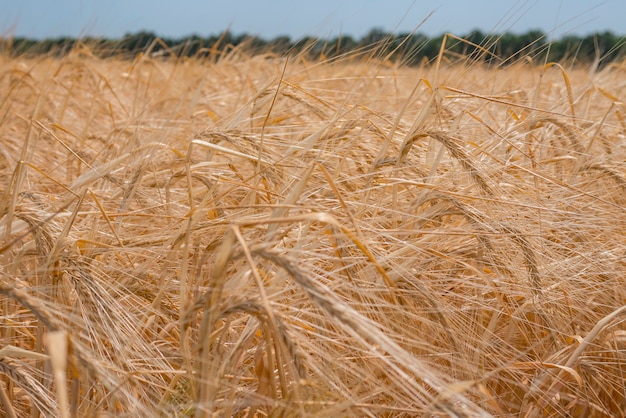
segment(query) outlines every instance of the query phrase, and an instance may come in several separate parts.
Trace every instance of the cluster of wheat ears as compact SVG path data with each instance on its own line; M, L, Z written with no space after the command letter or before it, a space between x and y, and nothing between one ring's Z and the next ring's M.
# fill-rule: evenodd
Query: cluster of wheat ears
M7 417L134 416L626 416L626 179L625 64L612 64L600 70L525 60L499 67L447 61L445 55L416 69L389 62L371 52L312 62L305 57L248 56L236 49L219 57L100 59L83 45L61 58L0 58L0 414Z

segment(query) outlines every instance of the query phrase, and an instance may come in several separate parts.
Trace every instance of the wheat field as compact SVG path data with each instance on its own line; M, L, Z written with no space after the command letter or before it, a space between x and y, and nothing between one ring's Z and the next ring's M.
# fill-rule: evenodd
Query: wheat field
M366 54L311 61L304 56L248 55L236 49L218 58L163 58L141 55L134 59L98 58L85 46L61 58L0 57L0 414L9 417L177 417L550 416L626 417L626 121L626 65L616 63L601 69L521 60L502 67L448 61L443 53L437 61L411 68Z

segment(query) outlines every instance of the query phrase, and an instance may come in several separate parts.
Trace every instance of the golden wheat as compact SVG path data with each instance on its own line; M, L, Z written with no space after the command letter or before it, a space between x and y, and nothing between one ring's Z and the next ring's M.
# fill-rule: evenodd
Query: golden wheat
M218 60L139 57L133 61L97 58L82 47L63 58L0 58L0 393L0 413L13 416L625 416L626 340L626 149L624 64L597 71L520 62L501 69L463 63L448 64L442 54L435 65L410 68L365 57L347 56L331 61L310 62L304 57L247 56L235 49Z

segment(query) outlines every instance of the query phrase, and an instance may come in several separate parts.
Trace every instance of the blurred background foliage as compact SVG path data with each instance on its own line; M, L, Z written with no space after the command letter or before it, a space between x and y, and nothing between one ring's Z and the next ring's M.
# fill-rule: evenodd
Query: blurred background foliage
M437 37L429 37L420 33L408 33L392 34L375 27L359 40L348 35L327 39L311 37L293 40L287 35L268 40L246 34L236 35L227 31L220 34L206 37L193 35L178 39L161 38L152 32L140 32L126 35L120 39L107 39L87 37L79 39L61 38L40 40L23 38L5 38L0 40L0 50L4 55L17 56L27 55L32 56L47 54L62 57L79 44L88 46L92 52L101 57L116 56L134 57L139 53L177 57L211 56L218 57L236 48L252 54L261 53L304 55L313 59L330 59L348 54L359 56L360 51L384 60L403 63L410 66L423 64L437 58L445 41L444 56L451 61L468 60L498 65L506 65L521 59L530 59L535 63L554 62L564 62L574 64L593 64L602 66L626 58L626 37L617 35L609 31L582 36L570 35L553 40L540 30L533 30L519 34L510 33L492 34L476 30L462 36L441 35Z

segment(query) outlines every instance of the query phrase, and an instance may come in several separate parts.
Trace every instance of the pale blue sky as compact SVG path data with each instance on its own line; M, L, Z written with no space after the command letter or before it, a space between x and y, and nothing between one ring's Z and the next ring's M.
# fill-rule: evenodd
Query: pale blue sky
M0 34L38 38L89 35L115 38L142 30L154 31L159 36L177 38L192 34L203 36L218 34L229 27L234 34L249 33L269 39L281 35L287 35L294 39L309 35L325 38L347 33L358 38L374 27L397 33L409 32L414 29L432 36L447 32L462 35L478 28L486 32L524 32L530 29L540 29L554 37L570 34L586 35L593 32L610 30L619 35L626 34L626 0L503 0L495 1L473 0L390 0L384 1L362 0L321 0L301 1L295 0L257 1L251 0L231 1L227 0L213 1L187 0L170 1L160 0L0 0Z

